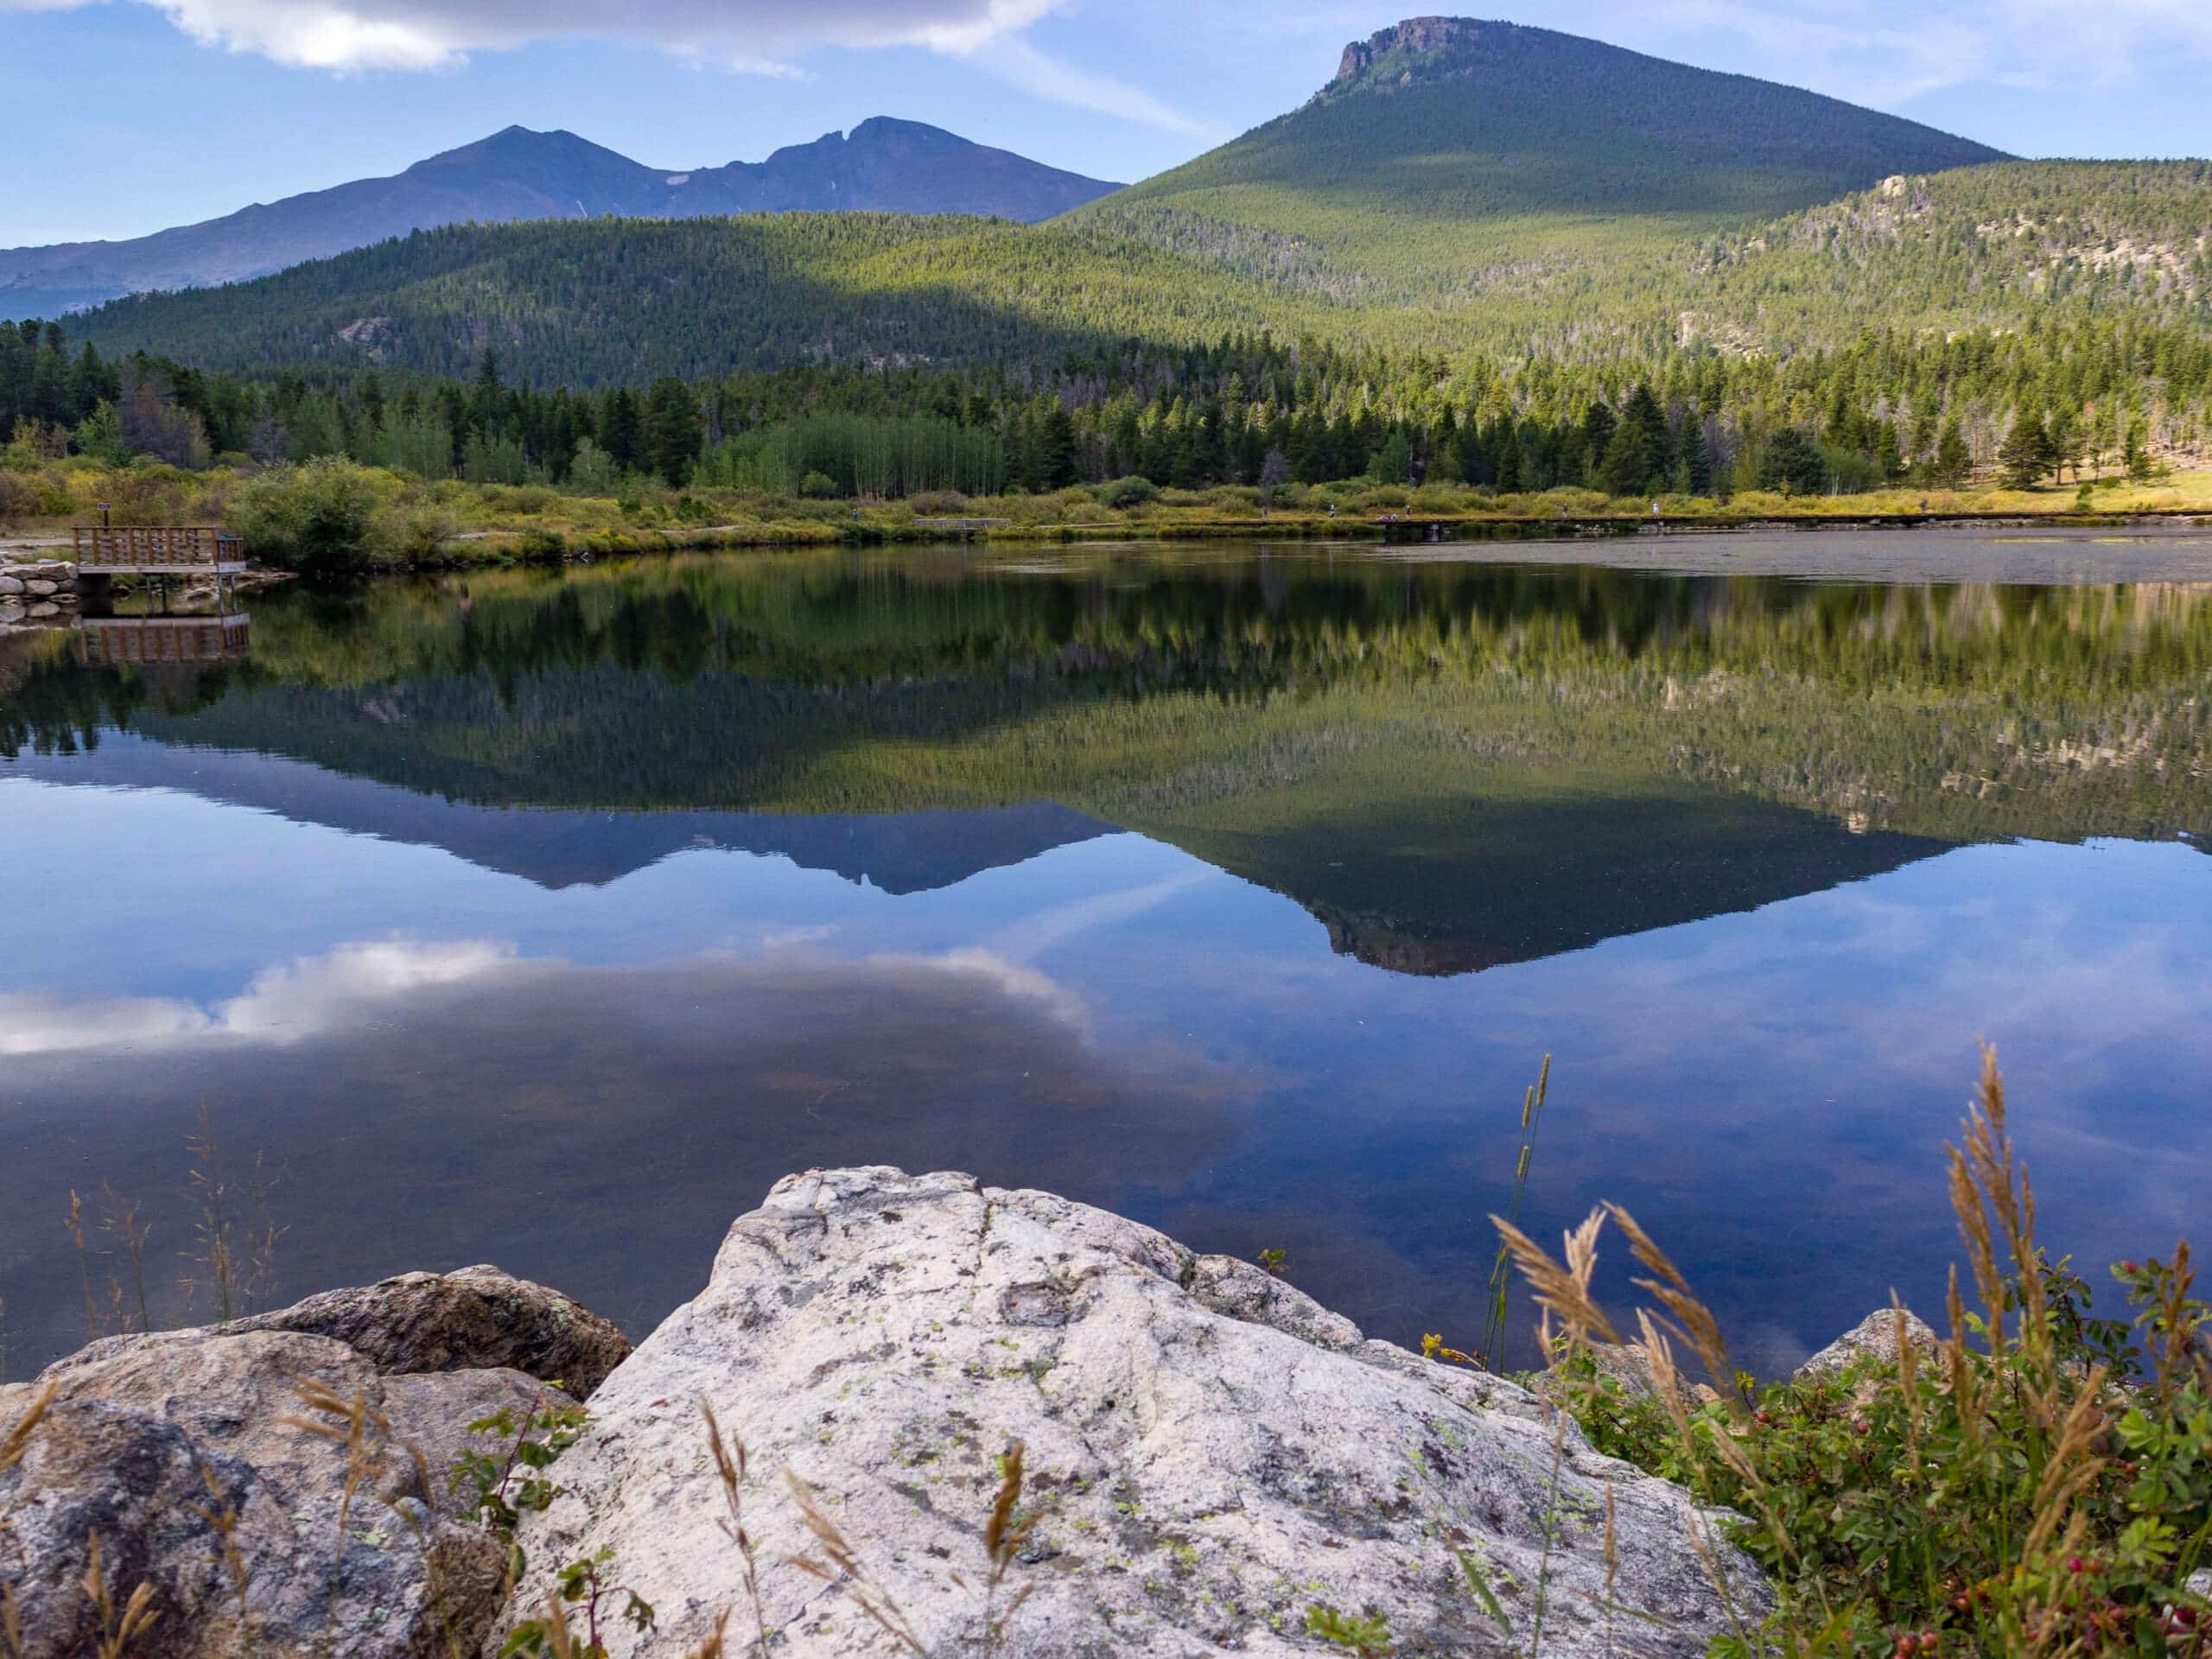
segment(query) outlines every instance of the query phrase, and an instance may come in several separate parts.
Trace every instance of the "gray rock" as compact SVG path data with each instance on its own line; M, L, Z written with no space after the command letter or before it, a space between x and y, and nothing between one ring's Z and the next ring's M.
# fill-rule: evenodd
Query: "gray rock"
M0 602L0 624L19 622L24 620L27 614L26 609L22 604Z
M338 1290L314 1296L291 1307L222 1326L223 1332L283 1331L327 1336L347 1344L385 1373L422 1373L475 1369L510 1369L557 1385L576 1399L587 1398L632 1349L618 1327L546 1287L512 1277L493 1266L478 1265L448 1274L410 1273L364 1288Z
M1792 1375L1792 1382L1806 1382L1844 1370L1865 1357L1873 1356L1890 1367L1896 1365L1898 1355L1894 1311L1885 1307L1870 1315L1857 1326L1804 1362ZM1928 1325L1907 1310L1908 1340L1923 1354L1932 1353L1941 1340Z
M238 1334L187 1332L118 1339L51 1367L34 1385L0 1395L0 1424L10 1425L48 1382L60 1390L16 1469L0 1473L0 1576L17 1599L29 1659L60 1659L95 1649L99 1617L83 1586L92 1538L118 1607L143 1583L159 1618L128 1649L134 1659L227 1659L237 1653L335 1653L370 1659L428 1659L481 1643L500 1586L506 1554L503 1541L465 1519L443 1474L466 1441L466 1424L506 1404L528 1410L549 1391L509 1370L385 1377L356 1351L328 1338L262 1331ZM324 1421L299 1395L308 1381L360 1406L365 1427L350 1497L346 1445L298 1427L297 1417ZM230 1516L229 1554L218 1520Z
M29 606L26 614L30 619L38 620L54 617L60 614L60 607L51 601L42 601Z
M23 580L12 575L0 575L0 594L15 595L22 594L25 590Z
M22 582L22 590L30 595L41 598L50 598L60 591L60 584L51 579L34 578Z
M1289 1286L1225 1258L1198 1257L1150 1229L1045 1193L986 1189L969 1176L863 1169L789 1178L727 1236L705 1292L673 1314L599 1389L586 1437L556 1468L565 1494L522 1529L532 1572L493 1636L538 1609L556 1565L609 1548L609 1573L658 1607L658 1632L607 1631L617 1657L682 1655L728 1609L736 1631L752 1627L699 1410L704 1400L750 1451L744 1514L779 1659L898 1652L849 1580L828 1585L791 1563L819 1548L777 1476L790 1466L933 1655L980 1652L990 1571L982 1538L1008 1444L1023 1442L1033 1525L992 1605L1014 1610L1001 1650L1036 1659L1342 1652L1304 1631L1310 1607L1387 1617L1402 1653L1503 1654L1526 1649L1540 1577L1547 1578L1546 1654L1698 1655L1731 1622L1689 1540L1699 1528L1747 1618L1770 1603L1756 1569L1681 1490L1600 1456L1521 1389L1371 1341ZM1452 1545L1478 1563L1514 1625L1510 1636L1467 1589ZM1616 1502L1618 1553L1611 1573L1602 1548L1607 1489ZM1655 1614L1653 1624L1602 1611L1606 1601Z

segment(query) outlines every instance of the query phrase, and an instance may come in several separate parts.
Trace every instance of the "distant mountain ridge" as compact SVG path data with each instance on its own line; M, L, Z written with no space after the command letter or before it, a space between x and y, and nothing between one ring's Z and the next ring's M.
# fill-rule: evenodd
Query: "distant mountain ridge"
M1987 146L1796 87L1678 64L1587 38L1503 22L1434 16L1411 19L1346 46L1336 76L1304 105L1201 156L1083 209L1077 217L1256 273L1264 257L1284 281L1407 303L1464 297L1502 275L1632 253L1654 244L1802 211L1899 175L1936 173L2010 159ZM1294 261L1268 239L1295 246Z
M1352 41L1306 104L1180 167L1033 225L962 217L944 195L924 203L935 216L798 213L732 224L576 221L445 227L292 268L245 291L205 290L135 298L92 311L69 331L109 353L143 348L216 369L323 363L467 374L487 343L527 378L588 388L821 362L1065 363L1137 338L1172 348L1243 331L1405 350L1586 358L1708 346L1730 355L1793 354L1853 340L1869 326L2016 331L2056 303L2071 318L2121 311L2161 324L2198 315L2212 290L2203 170L2189 164L2020 162L1975 142L1795 87L1688 66L1548 29L1464 18L1419 17ZM874 207L891 198L880 178L952 177L957 169L880 161L931 129L787 149L758 167L651 181L651 212L663 215L671 191L735 193L748 207Z
M616 216L679 219L745 213L843 210L993 216L1032 222L1052 217L1119 188L972 142L928 124L879 117L810 143L781 149L764 161L689 170L650 168L567 131L538 132L518 126L426 159L391 177L357 181L130 240L0 251L0 315L52 315L131 294L243 281L420 230L450 224Z

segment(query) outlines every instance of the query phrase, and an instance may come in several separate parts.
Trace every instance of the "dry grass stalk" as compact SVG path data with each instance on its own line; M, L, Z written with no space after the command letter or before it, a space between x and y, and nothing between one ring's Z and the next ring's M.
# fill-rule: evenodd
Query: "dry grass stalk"
M755 1650L765 1659L769 1649L769 1637L757 1575L756 1548L743 1522L743 1484L747 1471L747 1452L741 1437L732 1437L726 1441L710 1403L702 1397L700 1404L707 1426L709 1442L728 1514L721 1527L738 1551L746 1592L753 1614ZM712 1640L715 1655L721 1654L722 1633L720 1624Z
M988 1647L995 1648L1002 1638L1004 1624L1033 1592L1034 1585L1025 1586L1001 1615L997 1610L997 1599L1004 1581L1036 1523L1036 1515L1016 1518L1024 1484L1025 1444L1015 1440L1002 1460L1001 1484L985 1530L985 1544L990 1564L985 1605L985 1639Z
M2035 1204L2031 1183L2009 1139L2005 1093L1994 1046L1984 1044L1981 1077L1962 1127L1963 1147L1948 1148L1950 1196L1988 1317L1988 1335L1993 1357L2001 1359L2007 1350L2004 1318L2009 1291L2000 1271L2000 1256L2009 1256L2018 1283L2018 1347L2030 1379L2045 1402L2056 1398L2059 1386L2044 1268L2035 1244Z
M427 1510L434 1504L428 1466L417 1447L393 1435L388 1418L369 1404L365 1387L358 1386L350 1400L316 1378L295 1379L295 1390L312 1415L289 1415L282 1422L345 1448L346 1462L337 1524L327 1618L331 1629L335 1630L344 1580L344 1560L348 1545L352 1507L360 1489L386 1468L388 1451L396 1446L410 1459L416 1493Z
M60 1393L59 1381L49 1381L34 1399L24 1413L0 1440L0 1473L4 1473L20 1463L27 1453L33 1434Z
M1567 1263L1563 1268L1524 1233L1500 1217L1491 1217L1548 1320L1543 1335L1548 1353L1557 1348L1550 1336L1548 1319L1555 1316L1567 1331L1569 1348L1586 1346L1592 1337L1613 1344L1620 1340L1611 1322L1591 1298L1590 1285L1596 1262L1596 1243L1605 1221L1605 1210L1597 1209L1563 1240Z
M11 1587L5 1584L0 1584L0 1653L4 1653L6 1659L26 1659L19 1609Z
M110 1185L102 1184L103 1213L99 1224L100 1231L121 1236L130 1269L137 1310L137 1330L143 1334L151 1332L150 1313L144 1269L144 1251L151 1229L140 1219L136 1202L120 1197ZM122 1311L123 1287L111 1274L110 1277L111 1299L118 1328L129 1330L129 1319Z
M2063 1425L2039 1479L2036 1497L2036 1515L2024 1547L2024 1555L2032 1558L2072 1516L2074 1501L2100 1478L2108 1465L2094 1450L2094 1443L2106 1421L2098 1402L2107 1375L2104 1367L2097 1367L2089 1375Z
M93 1293L91 1273L91 1258L85 1237L83 1205L79 1194L73 1189L70 1192L68 1214L64 1225L72 1236L79 1263L87 1339L95 1339L104 1334L101 1315Z
M1703 1450L1707 1445L1750 1489L1756 1491L1764 1484L1748 1457L1732 1435L1724 1433L1696 1434L1679 1371L1675 1363L1669 1334L1647 1311L1638 1309L1639 1335L1657 1396L1689 1456L1701 1461Z
M1738 1607L1738 1599L1719 1561L1701 1534L1699 1512L1693 1508L1686 1516L1686 1533L1707 1578L1719 1598L1739 1644L1750 1645Z
M1611 1203L1605 1207L1629 1238L1633 1256L1658 1278L1634 1281L1639 1287L1653 1293L1680 1323L1681 1331L1696 1352L1716 1386L1726 1386L1733 1375L1715 1316L1694 1294L1680 1270L1625 1210Z
M582 1652L568 1622L565 1607L558 1595L549 1593L544 1601L544 1611L537 1624L538 1632L550 1659L582 1659Z
M1911 1338L1909 1316L1896 1290L1892 1291L1893 1332L1898 1366L1898 1382L1905 1402L1908 1456L1916 1479L1921 1473L1921 1404L1917 1390L1918 1353Z
M1967 1347L1966 1319L1955 1263L1949 1270L1947 1294L1947 1310L1950 1332L1942 1347L1957 1421L1969 1446L1979 1451L1983 1444L1983 1411L1979 1399L1974 1366Z
M717 1616L715 1627L708 1636L688 1650L684 1659L725 1659L726 1647L726 1630L729 1615L725 1612Z
M152 1605L154 1592L150 1583L141 1581L118 1611L105 1580L97 1533L88 1535L87 1567L81 1584L98 1618L97 1659L121 1659L130 1643L158 1619L161 1614Z
M254 1648L248 1593L251 1575L235 1540L238 1520L235 1506L229 1502L213 1469L203 1467L200 1474L211 1500L210 1504L189 1506L206 1519L218 1537L218 1552L232 1586L238 1604L241 1649L249 1657Z
M2177 1241L2171 1271L2162 1282L2158 1327L2160 1339L2156 1358L2158 1388L2164 1398L2188 1381L2187 1373L2204 1374L2209 1369L2200 1343L2201 1328L2186 1307L2193 1291L2194 1271L2187 1239Z
M927 1650L888 1592L868 1572L851 1545L823 1509L817 1495L792 1471L786 1469L784 1475L796 1505L819 1548L819 1553L791 1558L790 1564L830 1585L842 1585L852 1594L857 1605L876 1624L912 1653L926 1656Z

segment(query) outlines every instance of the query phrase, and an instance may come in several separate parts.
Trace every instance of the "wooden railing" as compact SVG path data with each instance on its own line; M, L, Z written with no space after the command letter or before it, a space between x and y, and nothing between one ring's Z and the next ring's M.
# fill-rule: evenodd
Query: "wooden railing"
M77 563L94 570L195 568L244 563L242 540L215 527L77 527L73 532Z
M250 640L249 619L243 613L213 617L85 619L79 626L84 659L96 664L147 666L207 664L236 660L246 656Z

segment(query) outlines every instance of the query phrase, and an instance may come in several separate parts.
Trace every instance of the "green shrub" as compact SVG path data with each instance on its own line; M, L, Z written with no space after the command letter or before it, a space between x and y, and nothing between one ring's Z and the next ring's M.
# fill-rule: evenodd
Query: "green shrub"
M239 495L234 522L251 556L309 573L334 573L375 563L390 553L393 483L389 476L340 457L325 456L296 465L271 467L248 481Z
M568 552L568 541L561 533L543 526L531 526L521 533L518 548L519 556L524 560L535 563L556 563L564 559Z
M821 472L808 472L803 479L800 486L800 494L810 499L833 499L840 493L839 486L834 479Z
M394 517L391 539L397 552L410 562L427 563L439 559L460 532L460 522L449 509L433 503L419 503L399 511Z
M1093 493L1099 504L1110 509L1123 509L1160 501L1161 491L1147 478L1132 475L1097 486Z
M1951 1160L1950 1188L1978 1306L1969 1311L1953 1281L1948 1336L1925 1351L1909 1338L1899 1307L1897 1357L1870 1354L1839 1372L1764 1389L1731 1365L1718 1325L1669 1262L1625 1213L1608 1205L1571 1236L1564 1268L1510 1228L1506 1243L1563 1334L1542 1393L1565 1404L1597 1450L1670 1479L1739 1517L1735 1539L1775 1580L1779 1607L1763 1628L1715 1643L1721 1659L1775 1655L2158 1656L2201 1653L2212 1602L2183 1588L2212 1544L2212 1347L2184 1241L2171 1262L2123 1262L2113 1271L2133 1313L2126 1321L2094 1318L2087 1284L2037 1244L2032 1194L2008 1133L2004 1084L1988 1052L1979 1095ZM1588 1295L1599 1230L1618 1224L1669 1318L1638 1316L1650 1388L1625 1388L1592 1344L1618 1334ZM1692 1391L1675 1365L1676 1343L1724 1389Z

